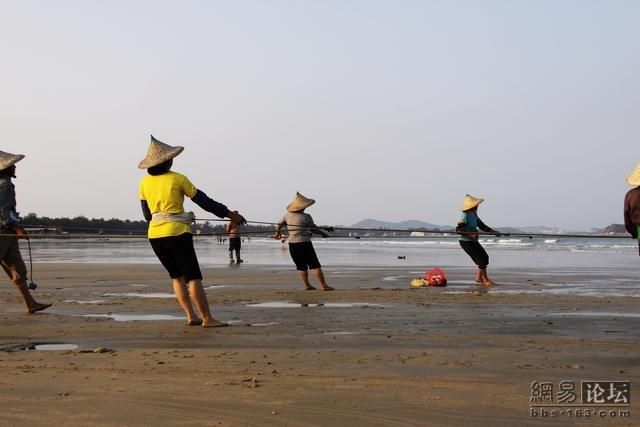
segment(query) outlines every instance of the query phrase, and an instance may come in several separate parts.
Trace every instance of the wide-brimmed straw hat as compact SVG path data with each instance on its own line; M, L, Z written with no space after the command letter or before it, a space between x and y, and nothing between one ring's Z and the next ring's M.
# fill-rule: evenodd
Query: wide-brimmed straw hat
M638 164L632 173L628 176L626 180L629 185L634 186L640 186L640 164Z
M481 198L476 198L468 194L467 194L464 199L463 204L461 208L461 211L465 211L473 208L477 206L485 200Z
M307 198L298 192L297 193L293 200L287 207L287 211L291 212L295 212L300 211L314 204L315 200Z
M8 168L24 158L25 156L21 154L13 154L1 151L0 152L0 170L3 170Z
M146 157L139 163L138 168L143 169L147 169L151 167L159 165L178 156L185 148L181 146L171 146L156 139L151 134L151 142Z

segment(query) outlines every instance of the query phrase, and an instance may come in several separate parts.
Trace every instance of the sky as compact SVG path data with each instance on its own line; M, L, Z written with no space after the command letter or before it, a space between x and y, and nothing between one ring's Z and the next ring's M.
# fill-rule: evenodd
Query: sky
M546 226L577 230L623 222L622 205L628 187L624 179L640 161L640 2L631 0L440 1L380 0L89 1L0 0L0 150L27 155L18 165L16 187L19 212L49 216L142 219L137 185L146 172L136 168L148 149L151 134L167 144L185 146L172 169L186 175L202 191L253 221L277 221L297 191L317 201L308 211L319 224L350 225L368 217L391 222L415 219L437 224L456 224L465 193L486 199L478 213L489 226ZM187 200L184 207L200 217L214 217Z

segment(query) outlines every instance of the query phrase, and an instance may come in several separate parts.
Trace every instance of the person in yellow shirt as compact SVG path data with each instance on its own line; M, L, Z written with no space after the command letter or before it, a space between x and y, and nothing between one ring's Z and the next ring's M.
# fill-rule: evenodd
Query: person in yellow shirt
M147 169L147 173L140 182L139 193L143 215L149 223L148 238L154 252L171 277L173 288L179 303L186 315L188 325L201 325L205 327L215 327L226 326L226 323L214 319L211 314L206 294L202 286L202 275L194 247L190 225L195 219L193 212L185 212L183 205L185 195L203 209L221 218L227 217L236 224L246 224L244 217L235 211L229 210L225 205L210 198L202 191L196 188L186 176L171 170L173 159L183 151L184 147L165 144L151 136L151 142L147 155L137 166L141 169ZM198 314L193 309L194 304Z

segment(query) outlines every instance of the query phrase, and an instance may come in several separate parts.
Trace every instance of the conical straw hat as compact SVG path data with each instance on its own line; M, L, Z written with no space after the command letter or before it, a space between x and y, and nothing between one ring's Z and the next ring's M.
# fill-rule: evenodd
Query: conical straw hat
M24 158L26 156L19 154L13 154L1 151L0 152L0 170L3 170L8 168Z
M635 169L627 178L627 183L632 186L640 186L640 163Z
M297 192L292 202L286 207L289 212L295 212L300 211L314 204L315 200L307 198L304 196Z
M184 147L180 146L171 146L155 139L151 134L151 142L146 157L139 163L138 168L145 169L162 164L163 163L174 158L184 150Z
M481 198L476 198L468 194L467 194L464 199L463 204L461 208L461 211L465 211L473 208L477 206L485 200Z

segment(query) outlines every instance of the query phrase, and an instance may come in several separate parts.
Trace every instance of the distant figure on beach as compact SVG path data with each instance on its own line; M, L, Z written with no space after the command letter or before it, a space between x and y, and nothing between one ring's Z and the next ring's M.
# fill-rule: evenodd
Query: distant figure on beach
M455 230L462 233L459 239L459 243L462 248L471 258L478 267L475 282L487 286L496 284L487 276L487 267L489 263L489 258L487 253L478 240L478 228L486 232L494 234L501 237L501 233L485 225L477 215L478 206L485 200L473 197L467 194L461 208L462 214Z
M183 206L184 196L188 197L201 208L221 218L227 217L237 224L247 223L245 219L235 211L231 211L224 205L210 198L202 191L196 188L186 176L170 170L174 159L185 149L180 146L172 146L162 143L151 136L151 142L147 155L137 166L141 169L147 169L148 174L142 179L139 186L141 205L144 217L149 222L148 235L149 241L156 255L171 277L173 288L179 303L186 315L188 326L199 325L206 327L219 327L228 325L213 318L211 314L207 297L202 285L202 276L194 247L190 225L195 219L193 212L185 212ZM199 315L195 313L192 302L194 303Z
M19 249L18 238L28 239L27 233L19 224L21 220L16 208L15 188L11 178L16 178L16 163L26 156L18 154L11 154L0 150L0 263L10 279L19 290L26 306L27 313L32 314L46 309L52 305L37 302L30 293L27 281L27 270Z
M639 253L640 256L640 163L631 174L627 178L627 183L635 188L628 191L625 197L624 204L624 221L626 230L629 232L634 239L638 239Z
M233 254L235 251L236 257L235 263L239 264L243 262L240 255L241 248L240 225L236 224L232 221L229 221L225 227L227 232L229 236L229 260L230 264L234 264L234 259Z
M276 233L274 237L282 241L281 228L286 226L288 231L289 251L298 271L299 271L306 290L314 290L315 288L309 283L308 269L314 270L317 279L320 283L322 291L330 291L334 289L327 284L322 270L311 240L312 234L317 234L325 237L329 237L327 233L315 225L312 216L303 212L306 208L314 204L315 200L306 198L297 192L293 200L287 207L287 211L279 221L276 227Z

